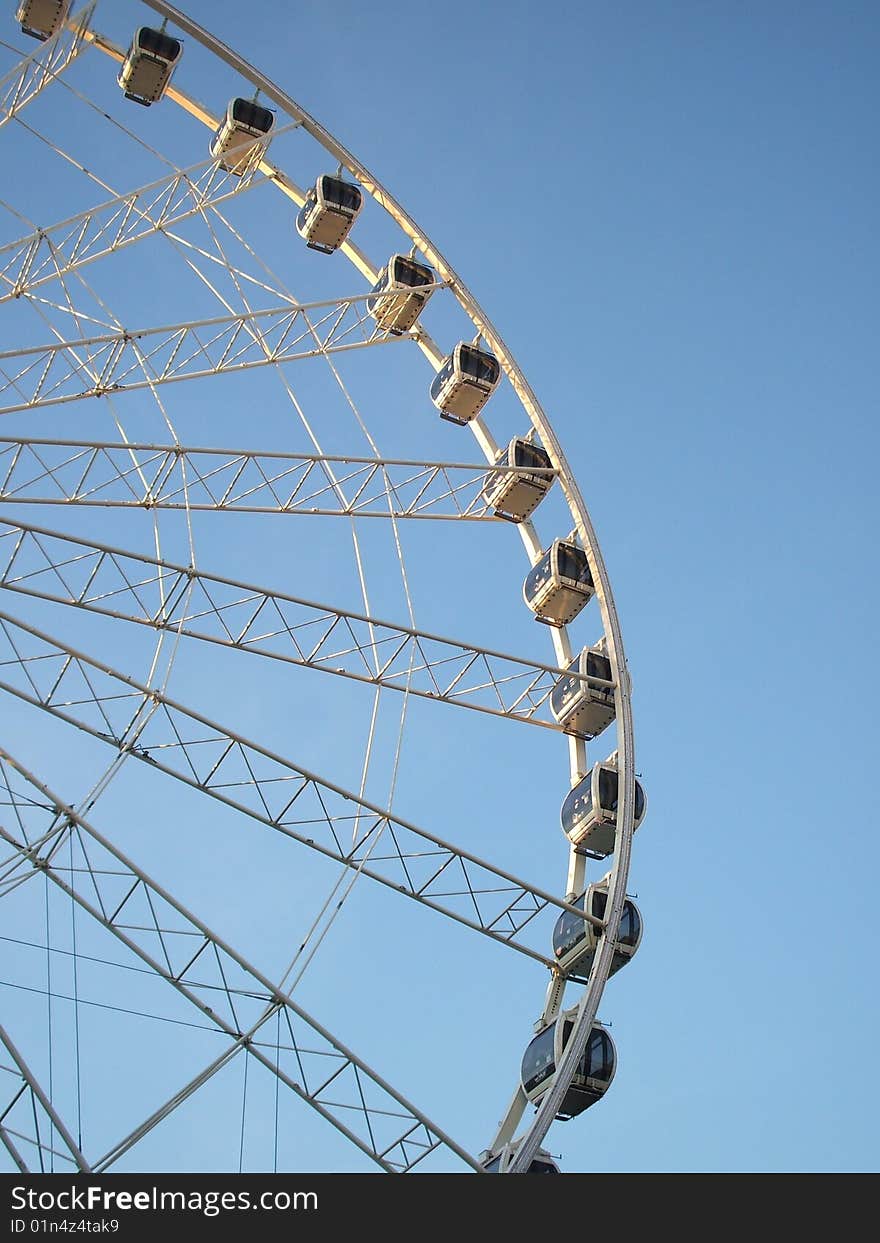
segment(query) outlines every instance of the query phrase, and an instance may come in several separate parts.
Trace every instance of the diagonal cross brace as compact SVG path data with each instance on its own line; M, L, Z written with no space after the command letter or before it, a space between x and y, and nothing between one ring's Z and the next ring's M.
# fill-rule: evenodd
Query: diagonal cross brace
M446 841L224 727L7 614L0 611L0 630L8 646L8 657L0 662L18 681L0 680L0 688L109 744L121 754L137 758L320 853L552 968L553 960L536 950L522 935L539 914L562 909L597 923L576 907ZM451 888L445 871L443 891L434 892L410 878L408 868L428 857L432 869L448 857L459 888ZM372 855L386 828L394 840L399 834L408 845L387 854L385 871L378 870L382 857ZM336 827L364 815L362 830L352 846L342 846ZM131 734L148 703L156 709L144 734ZM65 699L73 675L77 699ZM89 706L101 713L101 725L88 716ZM28 656L24 649L36 641L35 650Z
M32 844L21 841L0 825L0 838L19 852L23 863L41 872L229 1036L242 1040L244 1049L388 1172L410 1170L420 1158L442 1146L476 1170L478 1162L353 1052L198 919L1 747L0 764L38 791L51 808L51 828ZM161 921L156 913L150 932L160 939L164 952L161 958L148 952L120 917L122 908L109 914L100 887L111 874L117 884L121 875L130 880L129 897L139 889L146 895L151 911L167 908L177 918L177 931L196 935L215 953L222 977L224 964L233 965L268 1008L248 1031L207 1004L215 999L203 984L172 972ZM306 1028L310 1042L309 1053L327 1057L334 1071L310 1087L304 1074L301 1083L279 1067L253 1040L253 1033L278 1011L284 1013L298 1063L305 1049L295 1032ZM69 835L75 833L86 867L69 870L69 880L52 860ZM398 1119L399 1133L379 1147L373 1140L374 1126L379 1117ZM363 1116L366 1134L356 1134L341 1118L353 1110ZM349 1070L356 1089L346 1099L341 1078ZM368 1104L363 1093L363 1082L369 1083L379 1104ZM407 1157L407 1145L421 1139L419 1158ZM331 1081L343 1099L329 1101L325 1092ZM16 784L7 778L5 786L9 799L16 800ZM33 802L27 799L27 810L32 812ZM86 898L84 887L94 896Z

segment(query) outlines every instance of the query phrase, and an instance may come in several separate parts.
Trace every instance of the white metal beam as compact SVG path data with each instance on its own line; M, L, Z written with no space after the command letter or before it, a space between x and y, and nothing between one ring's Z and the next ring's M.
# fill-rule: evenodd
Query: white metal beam
M87 541L13 519L0 519L0 587L11 592L47 600L280 661L561 732L549 712L549 696L561 676L594 683L600 680L524 658L276 591L92 540Z
M31 295L37 290L98 260L172 227L265 182L263 174L256 172L240 177L226 172L214 162L202 162L185 170L179 170L132 191L121 194L68 218L25 235L0 247L0 303Z
M57 79L88 45L83 37L95 6L95 0L91 1L53 35L31 54L24 59L0 80L0 129L9 122L29 103Z
M48 505L218 511L498 522L481 494L488 474L486 465L355 456L287 453L249 449L120 442L52 440L27 437L0 437L0 503L19 502ZM517 467L493 466L492 474L511 474ZM555 477L553 468L537 469L532 473ZM341 496L343 486L351 498Z
M21 350L0 351L0 414L42 408L85 398L155 387L161 385L407 340L407 334L395 335L379 331L364 306L367 293L346 298L280 306L251 312L59 341Z
M107 744L124 756L133 756L276 831L549 967L555 963L532 943L549 944L550 928L537 918L567 910L584 919L583 910L462 849L194 711L4 612L0 612L0 689L43 710ZM152 711L146 727L132 736L147 704ZM349 834L354 824L358 830L353 842Z
M407 1172L441 1146L473 1168L479 1168L472 1157L352 1051L122 853L111 842L0 747L0 766L6 770L6 796L15 799L18 782L23 781L50 805L42 813L49 826L33 845L0 826L0 836L20 854L23 868L41 872L228 1036L240 1041L245 1050L387 1172ZM258 1044L255 1035L277 1012L283 1016L286 1041L269 1056ZM60 847L70 841L75 858L69 867L57 863ZM33 820L33 800L25 797L22 809Z
M4 1028L0 1025L0 1041L12 1060L22 1084L22 1090L16 1092L14 1098L0 1113L0 1131L9 1136L10 1142L4 1141L10 1154L24 1172L28 1172L22 1156L11 1138L10 1116L23 1093L30 1097L33 1135L17 1133L16 1137L23 1139L37 1148L40 1155L41 1172L46 1172L43 1168L43 1151L50 1151L76 1167L80 1172L89 1173L91 1168L76 1142L25 1060ZM45 1117L52 1133L57 1133L65 1147L65 1152L51 1148L40 1138L38 1118L41 1111ZM0 794L0 806L7 802L7 798ZM8 784L4 793L8 794Z

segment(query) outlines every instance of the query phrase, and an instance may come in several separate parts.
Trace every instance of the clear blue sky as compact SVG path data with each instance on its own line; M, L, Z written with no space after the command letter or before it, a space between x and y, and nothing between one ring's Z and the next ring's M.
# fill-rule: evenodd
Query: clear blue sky
M183 7L294 95L378 176L438 245L492 319L548 412L589 505L615 589L634 685L637 762L651 805L635 841L631 879L647 928L636 962L609 983L600 1008L618 1045L618 1076L600 1106L548 1136L567 1171L868 1171L878 1169L876 835L872 808L878 669L874 631L876 544L878 201L876 130L880 12L872 3L472 4L252 5L188 0ZM541 973L411 910L358 893L304 984L303 1001L464 1143L479 1150L504 1109L544 994ZM555 816L567 782L561 741L513 724L483 733L440 705L435 718L417 712L395 807L443 835L472 842L562 892L566 856ZM254 956L281 970L318 900L316 889L295 897L286 857L264 831L239 848L230 819L179 795L195 835L181 842L165 808L153 839L137 773L100 803L99 826L120 816L163 878L179 876L186 899ZM477 603L439 595L427 536L407 531L422 625L550 660L548 637L525 616L518 589L525 564L511 531L496 562L485 537L443 530L447 592L460 555ZM286 708L251 691L251 661L234 664L185 648L171 690L297 756ZM144 1147L155 1168L204 1168L237 1158L241 1095L233 1077L208 1089L207 1105ZM366 1168L299 1108L281 1115L287 1168ZM53 780L67 793L78 746L16 707L14 721L24 760ZM327 596L327 563L287 527L268 553L272 586ZM248 578L257 526L201 525L206 567ZM309 724L305 751L331 753L349 739L305 674L293 706ZM209 441L215 390L240 397L234 384L176 390L173 416L182 440ZM390 457L411 407L364 368L362 399ZM219 1046L178 1044L154 1023L122 1039L155 1041L180 1061L179 1082ZM478 460L469 437L436 428L427 409L425 443L454 460ZM272 1168L268 1088L264 1113L253 1102L254 1168ZM260 252L283 268L297 236L273 215ZM157 135L170 123L107 94L121 120ZM246 877L247 904L210 874L222 831L227 871ZM226 406L216 412L221 444L248 426ZM294 907L301 921L270 935L262 921ZM177 81L201 96L203 82L183 64ZM386 582L388 609L404 619L399 587ZM174 322L168 301L137 321ZM357 784L360 752L342 763L347 784ZM53 415L42 434L79 434ZM377 565L392 546L368 533ZM39 223L68 214L50 203ZM36 1008L21 1021L46 1024Z

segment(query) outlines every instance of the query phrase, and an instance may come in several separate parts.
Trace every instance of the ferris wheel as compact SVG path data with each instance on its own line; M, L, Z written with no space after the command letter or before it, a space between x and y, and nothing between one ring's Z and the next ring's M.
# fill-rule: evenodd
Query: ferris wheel
M556 1173L557 1127L601 1101L616 1072L616 1047L598 1011L606 983L638 950L643 921L627 889L633 835L647 808L635 767L629 675L611 585L587 509L550 422L502 338L439 250L369 171L281 88L177 8L158 0L108 5L28 0L10 8L0 92L0 138L15 174L0 191L0 594L2 991L0 1133L8 1169L93 1171L174 1168L360 1168Z

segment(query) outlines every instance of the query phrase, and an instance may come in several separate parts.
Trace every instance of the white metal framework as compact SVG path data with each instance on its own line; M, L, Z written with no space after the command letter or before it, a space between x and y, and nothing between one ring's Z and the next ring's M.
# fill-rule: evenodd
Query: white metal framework
M0 1028L6 1085L0 1100L0 1139L14 1169L101 1171L135 1159L139 1145L239 1064L244 1068L240 1133L244 1152L249 1065L274 1082L276 1163L280 1088L309 1107L370 1162L389 1172L434 1168L529 1170L561 1108L589 1040L615 956L629 873L636 791L630 681L610 581L585 503L548 419L500 336L446 259L375 176L278 86L166 0L125 0L149 46L181 46L167 72L131 62L132 36L100 30L101 6L87 4L0 79L0 137L33 144L72 186L71 205L36 221L3 196L0 242L0 634L0 700L22 723L22 739L71 737L93 764L86 790L62 800L19 752L16 735L0 737L0 897L11 907L40 892L46 927L23 946L46 957L47 1048L30 1057ZM357 895L386 902L429 962L433 936L445 928L496 955L508 949L533 976L538 1026L548 1028L565 1009L567 1035L546 1092L528 1099L511 1060L512 1098L494 1134L455 1139L293 998L359 879ZM587 887L587 853L556 838L546 856L565 848L569 871L555 887L505 863L506 833L470 840L476 826L411 821L392 806L416 718L433 732L478 727L554 743L568 758L555 806L591 769L584 732L564 732L550 708L559 679L584 682L567 625L536 627L552 658L509 654L504 617L522 609L521 578L560 539L585 552L601 634L589 636L610 664L605 752L613 729L618 783L613 851L601 920L577 904ZM124 785L198 800L204 811L267 830L292 879L332 865L336 879L283 976L257 966L116 842ZM224 1044L171 1091L100 1139L82 1133L79 964L92 961L75 938L83 920L185 1003ZM248 672L315 698L347 739L342 692L369 711L361 771L346 781L291 756L314 744L302 720L275 746L246 736L231 691L222 716L190 705L197 668ZM481 540L472 560L501 558L516 525L527 557L505 600L492 596L504 641L454 639L415 618L419 556L403 553L411 533L432 532L426 559L443 571L445 538ZM431 376L470 338L501 370L451 436L472 436L483 462L380 452L375 437L437 435L437 419L399 399L414 361ZM189 61L238 76L238 93L274 110L272 160L259 142L240 166L205 156L205 141L221 127L229 92L203 105L189 89ZM40 108L55 92L134 154L128 190L59 139ZM318 171L350 182L364 200L333 245L307 249L293 225ZM500 446L527 434L550 464L530 468L535 497L499 518L487 499L515 469ZM247 223L282 210L288 246L307 255L314 291L302 299L287 287L292 261L252 240ZM553 923L565 912L591 926L589 977L567 980L553 956ZM368 253L370 212L397 233L396 257L421 273L417 296L379 286L388 249ZM144 110L104 98L117 73L130 95L182 119L179 137L160 151L144 135ZM62 1001L76 1020L76 1094L52 1084ZM243 522L264 582L227 567ZM372 794L383 745L392 777L387 798ZM467 632L474 585L463 590L455 631ZM256 522L285 534L263 552ZM72 931L70 946L55 933L61 902ZM334 575L341 538L349 539L348 570ZM326 166L317 170L300 152L306 138ZM61 961L73 971L70 996L58 986ZM329 418L331 400L347 421L344 435ZM393 622L372 600L397 600ZM287 422L266 397L272 385Z
M0 437L0 503L126 508L199 510L467 521L491 521L490 502L483 494L486 477L485 465L320 455L176 445L58 441ZM550 486L557 473L550 467L531 470ZM491 476L503 478L518 474L516 467L495 466Z

